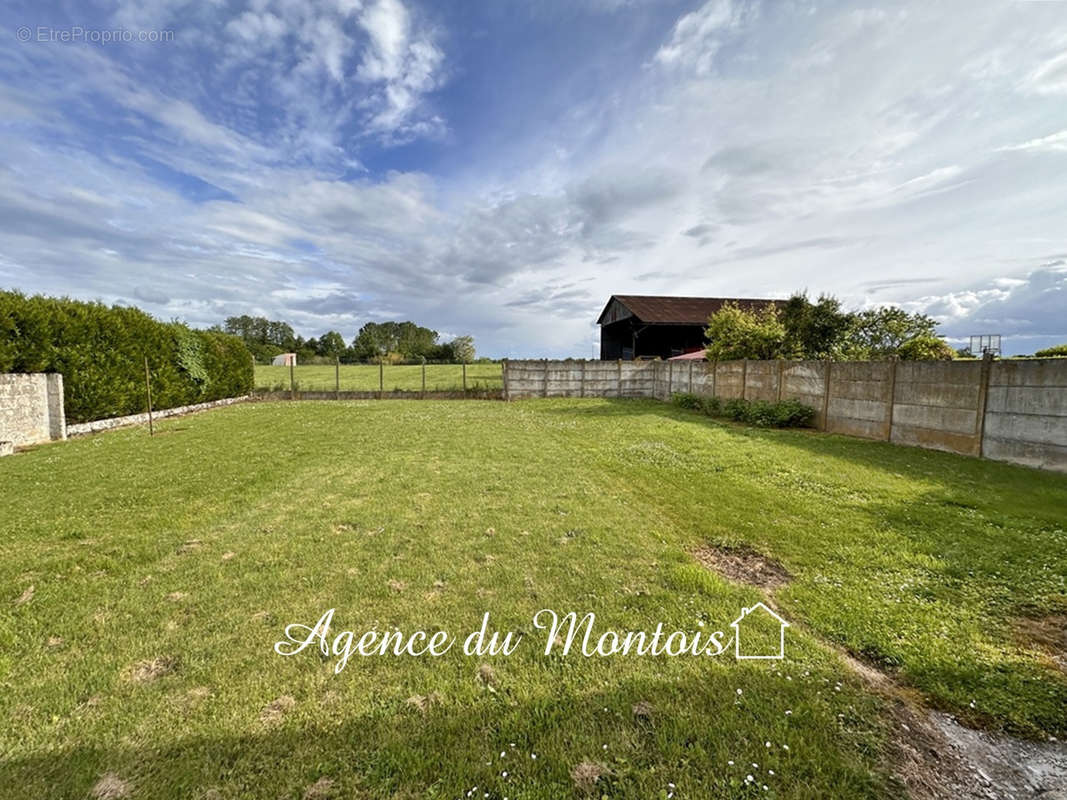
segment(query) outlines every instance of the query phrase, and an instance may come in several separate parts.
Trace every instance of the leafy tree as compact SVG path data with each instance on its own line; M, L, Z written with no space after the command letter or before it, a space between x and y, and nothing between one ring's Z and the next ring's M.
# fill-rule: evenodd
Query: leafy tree
M712 360L749 359L775 359L784 357L786 344L786 329L774 305L769 303L765 308L747 311L732 303L726 303L719 311L711 315L705 334L708 340L707 357Z
M898 348L897 355L903 360L953 360L956 356L956 351L943 339L934 335L920 335L906 341Z
M900 348L905 342L918 337L936 337L937 322L930 317L920 313L911 314L897 307L890 306L858 312L855 316L855 323L850 335L845 357L860 360L875 360L888 358L899 353Z
M1067 357L1067 343L1036 351L1035 355L1037 357Z
M322 335L318 341L317 351L318 355L331 358L339 358L345 353L346 347L344 339L341 334L335 331L331 330Z
M855 323L854 315L842 310L840 301L829 295L821 295L815 303L811 302L805 293L795 293L786 303L778 315L786 329L785 350L788 357L806 359L839 359L847 347L849 334Z
M469 363L475 359L476 352L473 337L467 335L458 337L450 343L453 356L453 360L464 363Z

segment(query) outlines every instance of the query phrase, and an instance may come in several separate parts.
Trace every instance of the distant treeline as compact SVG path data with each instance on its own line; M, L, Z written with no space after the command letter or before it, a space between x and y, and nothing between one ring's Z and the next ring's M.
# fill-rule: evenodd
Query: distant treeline
M409 321L400 322L366 323L348 345L340 333L332 330L317 338L305 339L297 334L288 323L243 315L227 318L223 327L224 332L239 336L259 363L269 363L279 353L296 352L298 363L333 362L338 359L343 363L390 363L425 360L429 362L474 362L476 355L473 337L461 336L447 342L441 342L438 332Z
M88 302L0 291L0 372L57 372L63 375L66 418L71 423L144 412L146 405L144 361L147 356L152 378L153 402L157 408L168 408L247 394L253 387L253 373L250 353L239 338L214 330L195 330L179 322L162 323L139 309Z

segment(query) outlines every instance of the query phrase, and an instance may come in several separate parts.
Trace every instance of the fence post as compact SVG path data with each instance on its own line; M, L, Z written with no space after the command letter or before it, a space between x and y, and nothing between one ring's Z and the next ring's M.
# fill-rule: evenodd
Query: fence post
M717 369L718 363L717 359L712 362L712 384L711 397L717 397Z
M748 359L744 358L742 366L742 391L741 400L747 400L747 375Z
M830 396L832 361L827 359L824 363L824 386L822 410L822 431L828 431L828 412Z
M548 389L549 377L548 360L544 358L543 363L543 397L548 397Z
M887 390L887 400L888 406L886 416L887 417L885 435L885 441L892 441L892 433L895 399L895 391L898 357L894 355L890 360L889 373L887 381L888 385Z
M690 359L689 363L688 376L688 388L687 390L689 394L693 394L693 375L694 361Z
M988 390L994 354L986 351L983 355L981 366L976 426L976 433L978 441L978 456L982 457L984 453L984 434L985 420L988 397Z
M673 394L673 366L674 362L668 359L667 362L668 367L667 394L666 401L670 401Z
M338 355L335 359L335 391L337 399L339 399L340 386L339 377L339 369L340 363Z
M506 402L510 401L510 398L508 390L508 377L507 375L508 359L504 358L501 363L502 390L503 400Z
M384 355L379 362L379 400L383 399L384 389Z
M777 401L782 403L783 395L783 384L785 364L785 359L779 359L778 362L777 385Z
M622 371L623 373L622 364L622 359L618 359L617 364L617 397L620 398L622 397Z
M586 367L586 361L583 359L580 363L580 397L585 398L585 389Z
M466 362L462 362L462 383L464 395L465 397L467 393L467 379Z
M150 436L154 435L153 415L152 404L149 366L147 356L144 359L146 382L146 393L148 420L149 424Z
M295 359L290 359L289 365L290 367L290 398L291 400L295 399L295 380L294 376L295 366Z
M421 394L420 399L425 399L426 387L426 360L423 356L421 366Z

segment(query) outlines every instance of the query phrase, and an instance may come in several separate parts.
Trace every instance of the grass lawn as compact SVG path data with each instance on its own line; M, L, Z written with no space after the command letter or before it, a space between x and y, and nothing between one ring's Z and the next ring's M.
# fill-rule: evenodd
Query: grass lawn
M600 775L591 796L619 798L899 798L885 759L888 723L882 700L866 691L830 646L843 646L971 723L1031 735L1067 735L1067 678L1045 653L1018 637L1020 619L1067 613L1067 477L922 450L809 433L744 429L652 401L538 400L507 404L487 401L393 401L245 404L160 423L157 437L130 428L0 459L5 504L0 530L0 797L84 798L104 775L143 798L467 797L552 800L583 795L583 775ZM601 630L723 630L761 591L725 580L696 563L689 550L705 544L750 545L779 559L793 577L773 598L789 621L785 661L736 661L732 657L547 655L531 617L541 608L595 612ZM492 627L526 634L511 656L465 656L457 646L441 657L353 656L343 671L311 648L289 658L272 652L287 623L312 624L333 607L335 630L474 631L488 610Z
M334 391L339 378L333 365L299 365L294 368L294 377L298 389L312 391ZM380 378L378 365L341 365L339 372L340 390L345 391L378 391ZM426 391L458 391L463 389L463 366L458 364L428 364L426 368ZM384 390L420 391L422 387L422 365L384 365ZM502 389L502 366L498 363L475 363L466 366L468 389ZM288 367L255 365L255 388L260 389L290 389L290 371Z

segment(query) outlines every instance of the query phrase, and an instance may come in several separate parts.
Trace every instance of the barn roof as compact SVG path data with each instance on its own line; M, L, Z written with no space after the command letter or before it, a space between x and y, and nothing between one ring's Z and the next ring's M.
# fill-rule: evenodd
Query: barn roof
M710 315L720 310L725 303L732 303L745 310L765 307L769 303L782 306L786 301L754 298L723 298L637 295L612 295L597 320L597 324L603 324L603 319L613 301L617 301L633 314L640 322L647 324L677 324L700 325L706 324Z

